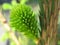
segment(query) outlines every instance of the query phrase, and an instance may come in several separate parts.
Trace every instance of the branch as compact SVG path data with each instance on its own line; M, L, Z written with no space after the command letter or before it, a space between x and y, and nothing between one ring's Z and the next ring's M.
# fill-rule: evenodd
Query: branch
M14 33L14 31L13 33L10 27L7 23L7 21L2 14L0 10L0 22L2 23L9 33L9 34L14 41L15 41L16 45L20 45L19 42L16 37Z

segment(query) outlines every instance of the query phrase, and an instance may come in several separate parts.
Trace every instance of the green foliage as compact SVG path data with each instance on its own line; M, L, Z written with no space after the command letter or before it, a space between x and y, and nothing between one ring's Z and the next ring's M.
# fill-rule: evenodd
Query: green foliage
M20 4L24 4L29 0L21 0Z
M12 4L7 3L3 3L2 7L4 11L5 10L9 10L13 8L12 7L18 4L16 1L17 0L12 0L11 3Z
M20 44L23 45L28 45L27 42L28 44L28 39L25 35L21 34L20 33L19 40Z
M28 36L28 37L33 39L38 38L38 32L39 32L36 18L35 19L35 14L34 13L30 7L26 5L18 5L14 7L13 7L11 11L10 18L10 25L11 27L16 29L17 31L22 32L27 36Z
M16 43L12 40L10 40L10 45L16 45Z
M2 6L2 7L4 10L11 9L13 7L8 3L4 3Z
M60 39L58 42L58 45L60 45Z
M0 41L4 41L10 37L8 32L4 33L2 37L1 36Z
M14 6L18 4L16 1L17 0L12 0L11 2L12 6Z

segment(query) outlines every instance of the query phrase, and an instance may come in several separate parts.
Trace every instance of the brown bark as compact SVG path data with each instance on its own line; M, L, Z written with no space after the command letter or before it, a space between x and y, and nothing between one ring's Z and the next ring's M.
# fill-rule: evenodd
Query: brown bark
M51 6L52 6L52 0L49 0L49 3L47 5L46 0L44 0L44 4L43 3L44 11L45 11L45 18L44 18L44 23L45 23L44 25L46 26L46 32L44 28L42 32L42 38L44 40L44 45L56 45L56 34L57 34L57 20L58 20L58 0L53 1L55 2L55 6L54 7L55 8L54 11L51 10ZM47 21L48 18L47 17L48 16L48 6L49 6L49 10L53 12L50 13L50 19L49 22ZM46 23L47 23L47 24ZM46 24L46 25L45 25Z

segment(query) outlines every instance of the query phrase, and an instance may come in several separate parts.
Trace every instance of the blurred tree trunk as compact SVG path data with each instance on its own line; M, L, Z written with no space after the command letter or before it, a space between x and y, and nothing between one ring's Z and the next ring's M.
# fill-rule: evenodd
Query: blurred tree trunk
M37 45L56 45L57 37L56 39L57 30L57 26L58 14L58 0L39 0L40 12L40 17L39 15L40 21L40 23L42 32L41 36L42 35L40 42L41 43Z

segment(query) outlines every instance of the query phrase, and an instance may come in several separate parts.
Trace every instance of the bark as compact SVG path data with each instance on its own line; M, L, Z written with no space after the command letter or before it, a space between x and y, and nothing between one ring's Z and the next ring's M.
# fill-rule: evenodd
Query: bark
M56 39L57 31L57 27L58 15L58 0L55 0L54 3L54 10L52 10L52 0L48 0L48 4L47 5L46 0L43 0L44 3L43 4L45 14L44 17L45 15L44 20L44 24L46 27L46 29L43 29L42 32L42 37L41 37L44 43L43 45L56 45L57 37ZM48 16L48 12L49 14L48 10L49 8L50 14ZM49 21L47 17L50 16L49 19L50 17ZM40 40L40 45L42 45L41 42Z

